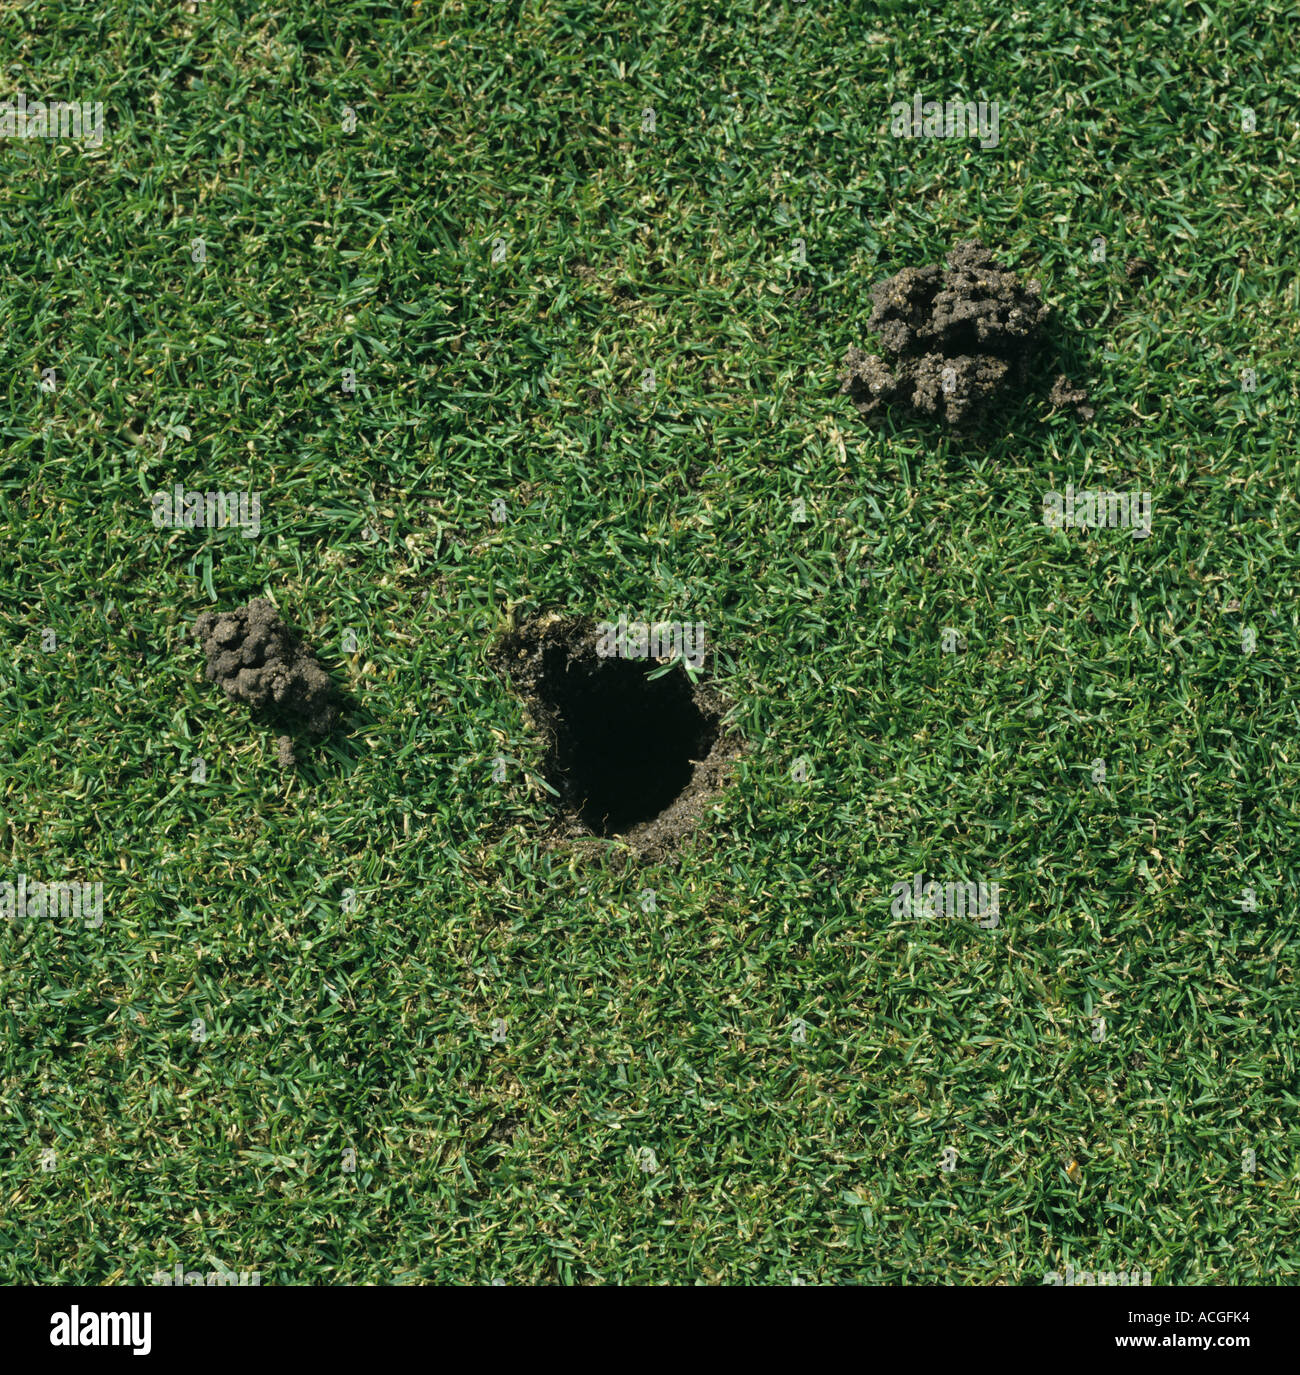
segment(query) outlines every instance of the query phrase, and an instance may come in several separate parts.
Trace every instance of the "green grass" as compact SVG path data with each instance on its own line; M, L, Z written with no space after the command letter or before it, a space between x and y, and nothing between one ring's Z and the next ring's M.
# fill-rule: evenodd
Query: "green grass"
M0 1280L143 1283L159 1268L259 1270L265 1283L1040 1283L1050 1269L1150 1269L1156 1283L1295 1282L1300 1240L1296 966L1300 756L1296 383L1298 77L1290 24L1265 4L983 8L588 3L247 5L205 0L195 9L124 4L0 11L5 95L104 101L103 148L0 140L0 320L7 348L0 457L0 879L103 879L106 921L95 931L48 920L0 928ZM747 752L708 829L671 864L625 867L617 841L548 848L539 743L487 656L512 611L705 620ZM1100 416L1086 428L1036 396L967 439L909 422L876 434L835 393L839 357L863 338L870 283L972 234L1037 275ZM199 612L271 594L360 703L352 724L287 778L274 767L275 739L206 684L183 630ZM1153 537L1044 529L1042 493L1071 483L1153 493ZM1000 102L1000 146L890 138L888 105L913 94ZM174 485L263 493L262 536L153 528L148 495ZM1000 927L892 917L890 887L918 873L999 881ZM1125 280L1129 256L1155 265L1144 287Z

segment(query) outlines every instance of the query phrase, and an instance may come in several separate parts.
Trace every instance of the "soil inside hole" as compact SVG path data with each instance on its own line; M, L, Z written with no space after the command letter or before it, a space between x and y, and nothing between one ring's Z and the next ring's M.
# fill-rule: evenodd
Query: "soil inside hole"
M723 704L710 687L692 683L680 665L652 681L657 661L598 656L596 626L584 618L550 616L525 624L507 635L493 657L525 697L531 715L547 736L543 774L580 831L604 837L620 836L642 851L666 850L697 823L704 806L718 791L727 760L738 752L738 742L722 729Z

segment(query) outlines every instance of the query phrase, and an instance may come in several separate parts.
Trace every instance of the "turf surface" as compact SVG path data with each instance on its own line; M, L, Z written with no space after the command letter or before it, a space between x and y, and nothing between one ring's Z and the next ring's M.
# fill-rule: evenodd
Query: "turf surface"
M1294 1282L1300 1243L1297 1017L1298 659L1296 57L1285 6L1202 4L980 7L587 4L203 4L2 8L5 95L104 102L104 143L0 139L0 318L7 349L0 477L0 879L103 881L103 926L30 919L0 927L0 1280L146 1284L157 1269L257 1271L263 1283L1041 1283L1049 1270L1150 1270L1155 1283ZM551 845L539 740L487 657L503 627L539 610L705 621L746 754L708 827L667 864L628 865L616 839ZM1049 410L1042 389L969 437L911 421L870 431L835 389L840 356L863 338L870 283L976 236L1041 280L1072 374L1090 385L1097 420ZM350 727L283 774L273 736L206 683L186 626L258 595L272 596L357 701ZM1042 496L1066 485L1152 493L1152 536L1043 527ZM914 95L999 102L999 143L891 137L890 108ZM896 917L890 890L916 875L999 883L999 925ZM154 527L150 497L174 487L261 493L261 534Z

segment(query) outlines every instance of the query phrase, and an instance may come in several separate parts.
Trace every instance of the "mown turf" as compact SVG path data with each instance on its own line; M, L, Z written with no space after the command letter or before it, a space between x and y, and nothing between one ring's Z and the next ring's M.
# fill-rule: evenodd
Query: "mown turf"
M1051 1269L1150 1270L1155 1283L1293 1282L1297 1271L1298 659L1296 57L1284 6L1188 4L994 7L565 4L4 7L5 95L104 102L104 147L0 140L0 320L7 346L0 474L0 879L104 881L103 927L34 920L1 929L0 1279L146 1283L157 1268L257 1270L264 1283L1040 1283ZM710 828L670 864L625 864L617 841L548 846L540 743L487 655L508 621L542 610L706 621L746 754ZM1041 279L1072 374L1091 385L1097 421L1050 413L1043 388L970 437L911 422L869 432L835 388L840 356L863 338L869 284L971 235ZM255 595L271 595L359 702L350 727L284 776L273 736L206 683L185 626ZM148 497L173 485L262 493L262 536L154 528ZM1044 529L1042 496L1067 484L1152 492L1153 534ZM1000 102L1000 145L890 137L889 105L913 95ZM890 888L916 874L1000 883L999 926L894 917Z

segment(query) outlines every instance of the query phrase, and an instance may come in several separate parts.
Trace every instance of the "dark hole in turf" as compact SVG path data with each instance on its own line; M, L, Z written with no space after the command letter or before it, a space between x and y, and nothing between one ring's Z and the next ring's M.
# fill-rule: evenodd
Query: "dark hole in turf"
M592 831L601 836L616 835L663 812L691 782L694 762L705 759L718 736L719 721L697 705L689 678L679 664L669 673L651 681L654 661L572 656L562 644L545 647L537 692L553 717L555 735L545 763L548 779Z

